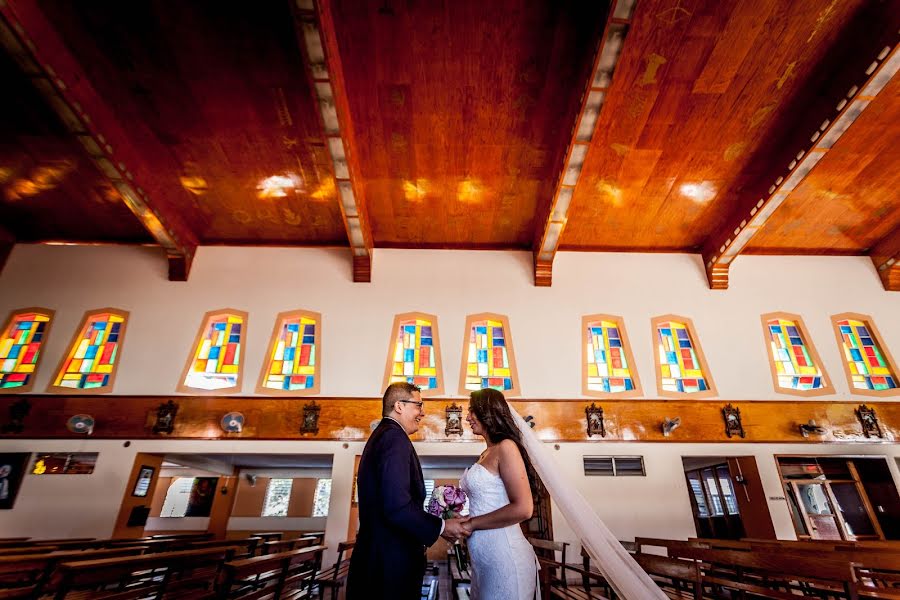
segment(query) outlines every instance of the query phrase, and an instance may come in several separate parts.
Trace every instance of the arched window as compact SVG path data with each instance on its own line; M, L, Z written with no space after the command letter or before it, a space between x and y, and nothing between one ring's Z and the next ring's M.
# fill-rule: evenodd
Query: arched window
M183 371L177 391L193 393L218 393L239 392L241 388L243 359L242 353L246 332L248 314L246 312L230 309L214 310L205 314Z
M300 310L278 313L256 390L259 394L297 396L319 394L321 381L321 315L315 312Z
M387 362L383 382L383 389L391 383L405 381L421 387L422 396L435 396L444 394L444 386L442 370L437 317L426 313L411 312L395 315L389 342Z
M834 392L818 354L800 316L787 313L770 313L761 315L761 319L770 361L770 365L775 391L788 394L808 396L827 394Z
M652 327L656 349L654 355L657 371L657 389L660 396L675 397L683 397L688 395L695 398L715 396L717 392L691 320L677 315L665 315L652 319Z
M48 335L55 311L44 308L35 307L16 310L11 312L3 328L0 340L0 393L25 393L32 389L37 370L43 355L43 344Z
M582 316L583 353L582 372L582 392L586 395L601 397L633 397L642 395L641 387L622 318L617 316L600 314Z
M876 396L888 396L900 394L900 382L896 365L876 328L871 316L854 313L842 313L831 317L836 337L842 353L844 367L851 393Z
M508 397L521 395L510 328L507 316L491 313L481 313L468 316L466 322L459 390L460 394L467 395L473 391L489 387L500 390Z
M48 392L71 394L76 393L108 393L112 391L123 342L129 313L115 308L104 308L86 312L69 346L69 350L60 363L53 381L48 388Z

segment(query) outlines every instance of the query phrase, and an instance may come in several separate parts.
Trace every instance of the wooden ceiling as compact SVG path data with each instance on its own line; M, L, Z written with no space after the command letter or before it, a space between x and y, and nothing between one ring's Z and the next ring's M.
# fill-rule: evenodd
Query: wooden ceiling
M549 270L556 250L702 253L714 287L727 287L727 266L738 253L870 254L888 289L900 276L900 77L890 79L896 70L900 4L876 0L613 0L609 2L362 0L278 0L260 3L9 0L1 7L3 39L0 74L7 83L0 107L0 242L159 243L186 278L196 244L323 245L379 247L532 249ZM848 111L857 118L820 134L837 141L824 150L811 149L810 134ZM564 177L580 147L585 156L571 183ZM806 175L784 194L779 185L798 168ZM799 156L816 151L822 156L809 170ZM559 202L561 186L572 184L571 202ZM600 110L595 122L578 129L593 109ZM612 76L600 85L594 74L605 68ZM834 109L850 88L849 105Z

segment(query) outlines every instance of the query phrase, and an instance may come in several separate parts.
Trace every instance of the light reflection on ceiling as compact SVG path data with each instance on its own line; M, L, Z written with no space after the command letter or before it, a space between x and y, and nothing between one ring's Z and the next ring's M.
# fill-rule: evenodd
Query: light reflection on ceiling
M257 195L260 199L283 198L287 196L289 192L295 193L302 187L302 181L300 177L294 173L285 173L283 174L273 175L260 181L257 186L258 191Z
M474 203L478 202L482 199L483 191L483 187L480 181L474 178L466 178L459 182L457 196L458 200L465 203Z
M410 180L404 180L402 184L405 198L410 201L420 201L424 199L428 192L428 180L424 178L417 178L414 182Z
M65 159L41 164L32 169L27 176L14 179L5 190L6 197L10 200L20 200L32 197L55 188L61 183L66 176L74 170L75 162L69 159Z
M179 180L183 188L189 192L197 196L202 196L208 191L209 187L207 181L203 178L199 176L181 176Z
M680 190L681 194L697 203L706 203L712 200L718 192L711 182L705 180L698 183L685 183L680 186Z

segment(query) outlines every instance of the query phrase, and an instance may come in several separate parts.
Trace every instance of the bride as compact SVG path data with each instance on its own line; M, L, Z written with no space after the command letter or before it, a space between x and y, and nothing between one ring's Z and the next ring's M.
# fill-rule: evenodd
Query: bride
M468 524L473 532L467 541L471 562L471 597L476 600L531 600L537 596L537 560L531 545L524 536L519 524L532 517L533 501L529 475L531 466L516 423L502 392L488 388L471 393L467 420L474 434L484 437L487 447L479 461L465 472L460 482L469 499L470 518Z
M471 393L467 421L475 434L483 436L488 447L476 464L466 470L459 484L469 497L471 535L467 542L471 559L472 597L476 600L529 600L540 596L537 584L537 558L518 524L532 517L533 505L530 477L538 476L554 498L561 514L579 535L582 546L619 597L625 600L667 600L666 596L616 539L584 497L566 479L539 439L518 414L507 403L502 393L490 388Z

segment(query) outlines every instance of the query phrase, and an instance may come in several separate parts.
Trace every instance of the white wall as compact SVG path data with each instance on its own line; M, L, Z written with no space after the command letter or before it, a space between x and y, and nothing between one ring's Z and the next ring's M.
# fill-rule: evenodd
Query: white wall
M624 315L646 397L656 397L649 318L663 313L681 313L693 319L722 399L786 399L773 391L759 318L760 313L780 310L802 314L836 390L832 399L851 399L828 316L846 310L871 314L896 357L900 351L900 294L884 292L868 258L798 257L741 257L732 268L730 291L709 291L698 258L685 255L663 255L561 253L556 260L553 288L533 287L529 253L379 250L375 254L372 284L352 284L347 249L282 249L200 248L188 283L167 282L165 262L158 250L149 248L16 246L0 278L0 313L19 307L41 305L58 310L35 391L43 392L84 310L112 305L132 311L114 394L172 394L203 312L229 306L250 312L243 394L252 394L276 313L293 308L306 308L324 313L322 395L366 397L380 396L389 331L394 313L416 310L439 315L446 391L455 396L465 315L489 310L509 315L525 398L580 398L580 316L600 312ZM333 453L333 492L325 542L334 548L346 535L354 456L362 450L362 443L313 442L135 440L127 450L119 440L0 440L0 451L100 451L97 467L92 476L26 476L14 511L0 511L0 530L5 535L55 536L110 535L136 452ZM768 496L783 496L772 456L777 453L870 454L900 457L900 445L857 445L659 444L598 442L560 445L560 465L618 536L628 540L636 535L683 537L694 534L681 456L716 455L756 455ZM646 458L647 478L583 478L581 460L583 454L641 454ZM421 454L479 454L479 443L416 444ZM783 501L769 501L778 536L794 537L789 514ZM559 538L574 540L575 535L556 517L554 524ZM353 350L356 357L346 371L342 369ZM897 464L891 460L891 471L900 482Z
M872 314L888 346L900 354L900 294L884 292L868 257L741 257L732 268L731 290L710 291L696 255L562 253L557 257L552 288L533 287L529 253L442 251L376 250L371 284L351 283L348 251L344 249L200 248L188 283L166 281L165 262L156 248L16 246L0 278L0 314L17 307L41 305L58 310L35 391L43 392L84 310L112 305L131 311L115 394L172 394L204 312L227 306L250 312L243 394L253 394L276 313L298 307L323 312L323 396L379 396L393 314L414 310L438 314L447 392L455 396L466 314L491 311L509 315L524 397L574 398L580 395L580 317L600 311L624 316L646 397L656 397L649 318L666 313L683 314L693 319L721 397L731 399L775 399L758 315L778 310L802 314L836 389L835 399L851 398L828 316L848 311ZM357 349L351 376L341 370L351 349Z

